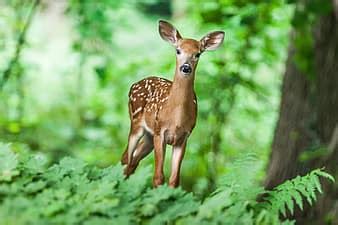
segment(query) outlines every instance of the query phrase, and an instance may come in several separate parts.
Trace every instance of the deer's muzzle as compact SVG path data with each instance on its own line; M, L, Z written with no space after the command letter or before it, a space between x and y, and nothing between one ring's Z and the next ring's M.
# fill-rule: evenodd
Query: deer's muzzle
M192 72L192 66L191 68L190 64L186 63L184 64L180 67L180 70L183 74L188 75Z

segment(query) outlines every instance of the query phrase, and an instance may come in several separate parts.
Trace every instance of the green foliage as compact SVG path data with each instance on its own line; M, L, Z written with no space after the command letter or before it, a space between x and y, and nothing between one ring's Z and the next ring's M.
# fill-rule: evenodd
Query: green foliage
M13 143L14 151L40 151L46 158L46 164L56 162L65 156L80 158L89 164L105 166L118 162L126 145L129 126L127 95L130 85L134 82L150 75L162 76L171 79L174 71L175 53L171 46L161 40L157 30L158 19L167 18L179 29L183 36L198 39L212 30L225 30L226 36L223 47L214 52L208 52L202 55L199 64L195 83L199 112L197 125L189 139L186 155L182 170L183 188L196 191L197 196L204 196L209 192L215 190L217 181L229 168L223 167L238 156L238 152L254 152L261 158L255 162L260 165L266 160L278 107L281 66L285 57L291 14L290 6L279 0L265 2L259 1L205 1L195 0L184 3L179 1L166 2L155 0L148 1L86 0L72 0L59 3L41 1L32 18L19 59L21 70L15 70L18 77L12 76L0 94L0 135L3 141ZM13 0L0 3L0 40L1 72L8 68L15 49L18 34L26 22L34 1ZM264 174L262 165L256 172L253 179L261 179ZM142 163L149 164L152 160L151 156Z
M316 169L304 176L298 176L291 180L289 180L275 188L271 191L267 192L267 196L263 207L267 212L277 214L281 213L283 216L287 216L287 210L292 215L295 209L295 204L303 211L303 199L305 198L307 202L312 206L317 199L316 192L323 193L322 190L319 178L324 177L334 182L334 178L329 174L320 169Z
M43 158L31 156L17 160L17 156L10 149L8 145L1 144L0 162L9 162L0 168L0 174L16 171L15 176L0 180L0 212L1 224L85 224L89 225L103 224L194 224L281 224L279 214L285 215L286 207L293 214L295 202L302 210L304 196L309 203L313 203L316 199L316 192L322 192L319 178L322 177L334 180L330 175L318 169L302 177L298 177L279 186L270 192L266 192L252 182L252 178L247 179L245 173L250 165L254 165L255 158L251 156L244 156L233 163L231 171L220 182L220 187L201 202L191 193L185 192L181 188L173 189L165 185L155 189L149 188L151 172L149 166L139 170L126 181L122 174L122 166L118 165L101 169L97 167L88 165L80 160L67 157L48 168L44 167ZM265 201L257 202L256 197L264 193L266 194ZM282 224L292 224L291 221L286 221Z
M105 50L107 55L111 48L112 40L112 32L114 25L111 20L114 19L114 15L112 11L120 6L121 1L102 0L98 2L94 3L89 0L82 1L76 0L71 0L68 5L68 14L75 18L75 27L78 34L77 39L74 43L73 48L76 51L88 53L98 53L102 54ZM105 13L101 12L106 9Z
M9 145L5 145L0 142L0 181L10 181L12 178L13 177L19 174L18 170L16 170L16 169L18 162L16 155L10 150Z

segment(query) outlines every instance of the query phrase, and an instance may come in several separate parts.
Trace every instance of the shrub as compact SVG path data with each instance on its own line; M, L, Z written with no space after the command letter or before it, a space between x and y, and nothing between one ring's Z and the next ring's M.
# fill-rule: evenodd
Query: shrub
M33 155L26 157L19 157L10 150L10 145L0 144L0 224L12 225L31 224L37 225L56 224L80 224L93 225L116 224L120 225L127 224L246 224L282 224L279 218L280 214L285 215L287 210L292 214L296 204L302 209L304 198L311 204L316 200L316 192L322 192L319 177L324 177L333 181L333 177L319 169L313 171L302 177L298 177L283 184L268 192L255 184L245 172L250 164L251 157L237 160L229 173L224 176L218 189L203 201L198 200L193 194L186 192L180 188L173 189L164 185L156 189L150 188L151 167L140 168L135 174L125 181L122 172L122 165L117 165L102 169L85 163L77 159L67 157L46 169L44 157ZM266 194L265 200L261 202L256 201L257 195ZM283 224L292 224L292 221L284 221Z

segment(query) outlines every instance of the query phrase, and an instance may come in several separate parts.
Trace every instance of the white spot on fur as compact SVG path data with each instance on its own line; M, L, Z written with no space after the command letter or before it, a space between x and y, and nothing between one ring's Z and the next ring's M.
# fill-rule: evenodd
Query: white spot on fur
M142 110L142 107L137 108L135 111L134 111L132 115L134 116Z

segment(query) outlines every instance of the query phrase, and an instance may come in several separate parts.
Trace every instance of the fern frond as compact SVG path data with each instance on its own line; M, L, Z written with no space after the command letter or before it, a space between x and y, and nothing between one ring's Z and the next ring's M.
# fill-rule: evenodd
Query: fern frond
M325 172L321 169L317 169L312 171L308 174L304 176L298 176L291 180L287 181L273 189L272 191L267 192L267 197L265 197L265 202L261 203L261 206L267 210L276 214L281 214L284 216L286 216L287 211L292 214L294 213L294 206L297 205L303 211L303 199L305 199L311 206L317 199L316 193L322 193L322 190L319 178L322 177L326 178L334 182L334 178L329 174Z
M317 176L326 178L332 181L333 182L335 182L335 180L333 176L328 173L327 173L324 171L323 170L325 169L321 168L323 169L317 169L312 171L311 173L316 174Z

